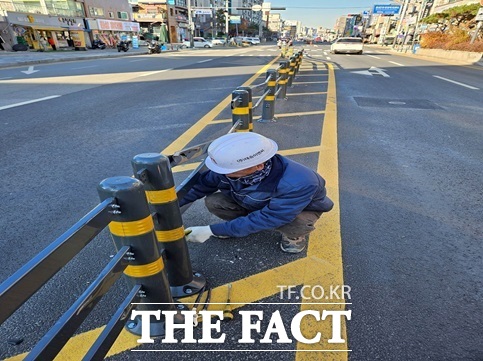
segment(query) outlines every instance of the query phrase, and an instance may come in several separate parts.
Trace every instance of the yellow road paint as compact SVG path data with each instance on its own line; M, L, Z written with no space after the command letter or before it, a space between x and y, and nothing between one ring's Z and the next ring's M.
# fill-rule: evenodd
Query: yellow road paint
M322 286L324 290L329 290L331 286L344 285L342 255L342 244L340 228L339 182L337 140L337 109L335 75L332 65L328 63L329 75L328 94L326 102L326 113L324 119L322 137L317 170L326 179L328 196L334 201L334 207L332 211L325 214L319 219L317 228L310 235L310 240L306 257L318 259L324 266L331 270L318 280L316 284ZM313 335L320 331L322 335L322 344L306 344L298 343L297 350L313 350L317 349L348 350L348 345L345 318L341 326L342 338L347 342L342 344L330 344L326 341L331 338L332 330L332 324L318 322L313 318L305 318L301 326L301 332L305 335ZM315 360L334 360L341 361L349 359L347 350L337 352L302 352L296 353L296 361ZM303 300L302 309L308 309L320 311L327 310L344 310L345 306L340 304L330 305L308 305L306 300ZM305 285L312 285L313 275L311 271L306 270Z
M328 194L335 203L334 209L321 217L318 223L319 227L311 233L307 257L233 282L232 303L232 310L265 298L277 295L280 291L277 285L319 285L329 290L331 285L343 285L343 274L341 244L338 175L336 91L333 65L328 63L329 71L328 91L325 111L320 111L278 114L277 117L286 117L324 114L322 138L320 146L291 149L279 151L281 155L290 155L319 152L317 171L324 176L327 181ZM296 352L296 361L315 360L347 360L348 356L344 350L348 349L347 344L328 344L327 340L331 337L332 323L319 321L305 317L302 323L302 334L310 338L318 332L322 334L321 344L310 345L298 343L297 350L306 351L317 349L334 350L334 352ZM162 152L170 155L176 150L184 148L205 126L216 123L232 122L230 120L212 120L231 102L231 94L221 102ZM72 337L55 360L78 360L85 354L105 327L101 327ZM107 356L112 356L139 347L137 341L138 337L123 329ZM209 310L223 310L226 300L226 284L212 289L211 303L218 303L209 306ZM325 310L343 310L345 305L335 304L344 300L332 300L332 305L317 305L309 304L304 300L301 306L302 310L308 309L320 311ZM177 172L195 169L199 164L193 163L174 167L172 171ZM273 63L275 59L243 85L247 86ZM342 338L347 340L346 325L343 321L342 328ZM6 360L23 360L27 354L12 357ZM195 296L182 300L186 304L194 302ZM331 302L331 300L315 301L316 302ZM280 308L283 313L283 305L281 301Z
M320 279L335 271L331 265L326 263L315 257L301 259L248 277L237 281L232 282L232 291L231 295L232 309L240 308L247 304L269 297L276 295L280 292L278 285L300 285L305 281L311 282L315 285ZM79 360L88 350L95 340L103 330L104 326L93 330L77 335L70 339L63 349L55 359L56 361ZM141 345L136 342L140 337L132 334L124 329L121 333L107 355L112 356L128 350L136 348ZM211 303L208 308L210 310L223 310L226 300L226 284L212 289ZM23 360L27 353L4 360L11 361ZM181 301L186 305L190 305L196 297L196 295L189 298L185 298ZM300 270L311 270L309 277Z
M230 103L232 99L231 93L204 116L177 139L162 151L161 150L161 154L172 154L178 150L185 148L197 135L221 113L223 109L227 107ZM268 69L278 60L279 57L275 58L269 63L263 67L255 74L241 86L248 86L257 78Z
M314 147L298 148L294 149L280 150L276 153L286 156L302 154L318 152L319 152L321 147L318 146ZM172 173L177 173L187 171L191 171L197 168L200 164L200 162L197 162L193 163L185 164L181 166L176 166L172 168Z

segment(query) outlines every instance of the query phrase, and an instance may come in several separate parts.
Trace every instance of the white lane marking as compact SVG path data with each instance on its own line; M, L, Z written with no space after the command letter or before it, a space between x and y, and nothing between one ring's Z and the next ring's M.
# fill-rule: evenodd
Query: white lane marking
M435 75L433 75L433 77L446 81L452 83L475 90L479 90L480 89L469 85L452 80L442 77Z
M396 63L398 62L388 61L390 63L400 66L406 66L404 64Z
M148 59L138 59L129 61L129 62L133 62L144 61Z
M168 68L170 69L165 69L157 71L146 73L138 76L142 77L147 76L148 76L160 73L166 72L174 69L172 68Z
M27 71L20 71L28 75L32 74L39 71L40 70L34 70L34 66L29 66L29 67Z
M173 107L190 105L199 104L207 104L215 102L215 100L208 100L206 101L197 101L191 102L175 103L160 105L148 107L148 109L153 109L166 108Z
M376 58L377 59L382 59L380 57L372 55L366 54L368 57Z
M215 59L207 59L205 60L199 61L196 63L200 64L198 63L203 63L208 62L213 60Z
M47 100L53 99L62 96L60 95L55 95L47 97L46 97L23 102L18 103L0 107L0 110L3 110L20 106L38 102L42 101Z
M0 78L0 80L12 79L11 78L13 77L6 77L4 78Z
M332 58L327 56L326 59L328 60L332 60L330 59Z
M93 65L89 66L85 66L83 67L72 68L73 70L76 69L83 69L88 68L97 67L97 65Z

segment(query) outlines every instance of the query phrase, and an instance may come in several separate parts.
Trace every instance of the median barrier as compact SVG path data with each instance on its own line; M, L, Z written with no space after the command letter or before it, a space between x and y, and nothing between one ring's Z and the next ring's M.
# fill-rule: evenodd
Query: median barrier
M131 289L99 336L90 347L83 360L101 360L107 354L123 328L136 335L142 335L142 321L139 317L129 318L132 310L159 310L176 311L174 323L184 323L182 311L189 309L178 300L205 291L206 281L201 273L193 272L185 237L182 215L190 205L179 208L178 199L182 199L205 169L204 160L175 188L172 168L199 158L206 154L210 141L181 150L167 156L157 153L144 153L136 156L131 160L134 176L121 176L104 179L98 186L100 203L81 219L0 285L0 325L4 322L69 262L105 228L109 229L117 252L97 277L74 303L57 321L26 356L24 360L49 360L55 358L101 299L123 274ZM277 69L268 70L263 83L248 87L240 87L232 92L232 125L228 132L253 132L253 111L264 101L260 123L274 121L275 101L279 95L286 100L287 84L290 84L301 62L303 50L290 58L290 63L282 61ZM159 320L150 323L150 335L161 337L165 332L165 319L163 315ZM264 87L265 91L256 104L252 106L252 92Z

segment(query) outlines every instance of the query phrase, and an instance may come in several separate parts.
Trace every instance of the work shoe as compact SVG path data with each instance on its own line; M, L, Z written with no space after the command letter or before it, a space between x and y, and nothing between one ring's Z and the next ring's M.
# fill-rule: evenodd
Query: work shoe
M286 235L282 234L282 238L280 243L280 247L283 252L290 253L300 253L306 248L307 244L307 240L306 236L302 236L295 238L288 238Z

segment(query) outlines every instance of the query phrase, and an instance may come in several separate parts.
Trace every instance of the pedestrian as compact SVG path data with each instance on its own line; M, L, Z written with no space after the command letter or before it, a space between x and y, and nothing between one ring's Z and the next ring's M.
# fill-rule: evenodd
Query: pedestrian
M49 37L48 40L48 42L51 46L54 51L56 50L56 47L54 39L51 37Z
M315 229L314 225L323 213L332 210L333 202L326 196L325 180L313 170L299 163L277 154L278 146L273 140L252 132L227 134L215 140L210 144L205 164L209 170L201 174L196 183L180 201L180 207L205 197L205 205L210 212L225 221L207 226L191 227L187 229L186 239L192 242L203 243L212 236L220 238L242 237L266 230L275 230L282 234L280 246L283 252L294 253L302 252L306 247L308 234Z
M47 42L45 38L46 37L41 36L39 40L40 46L40 51L45 51L47 46Z

